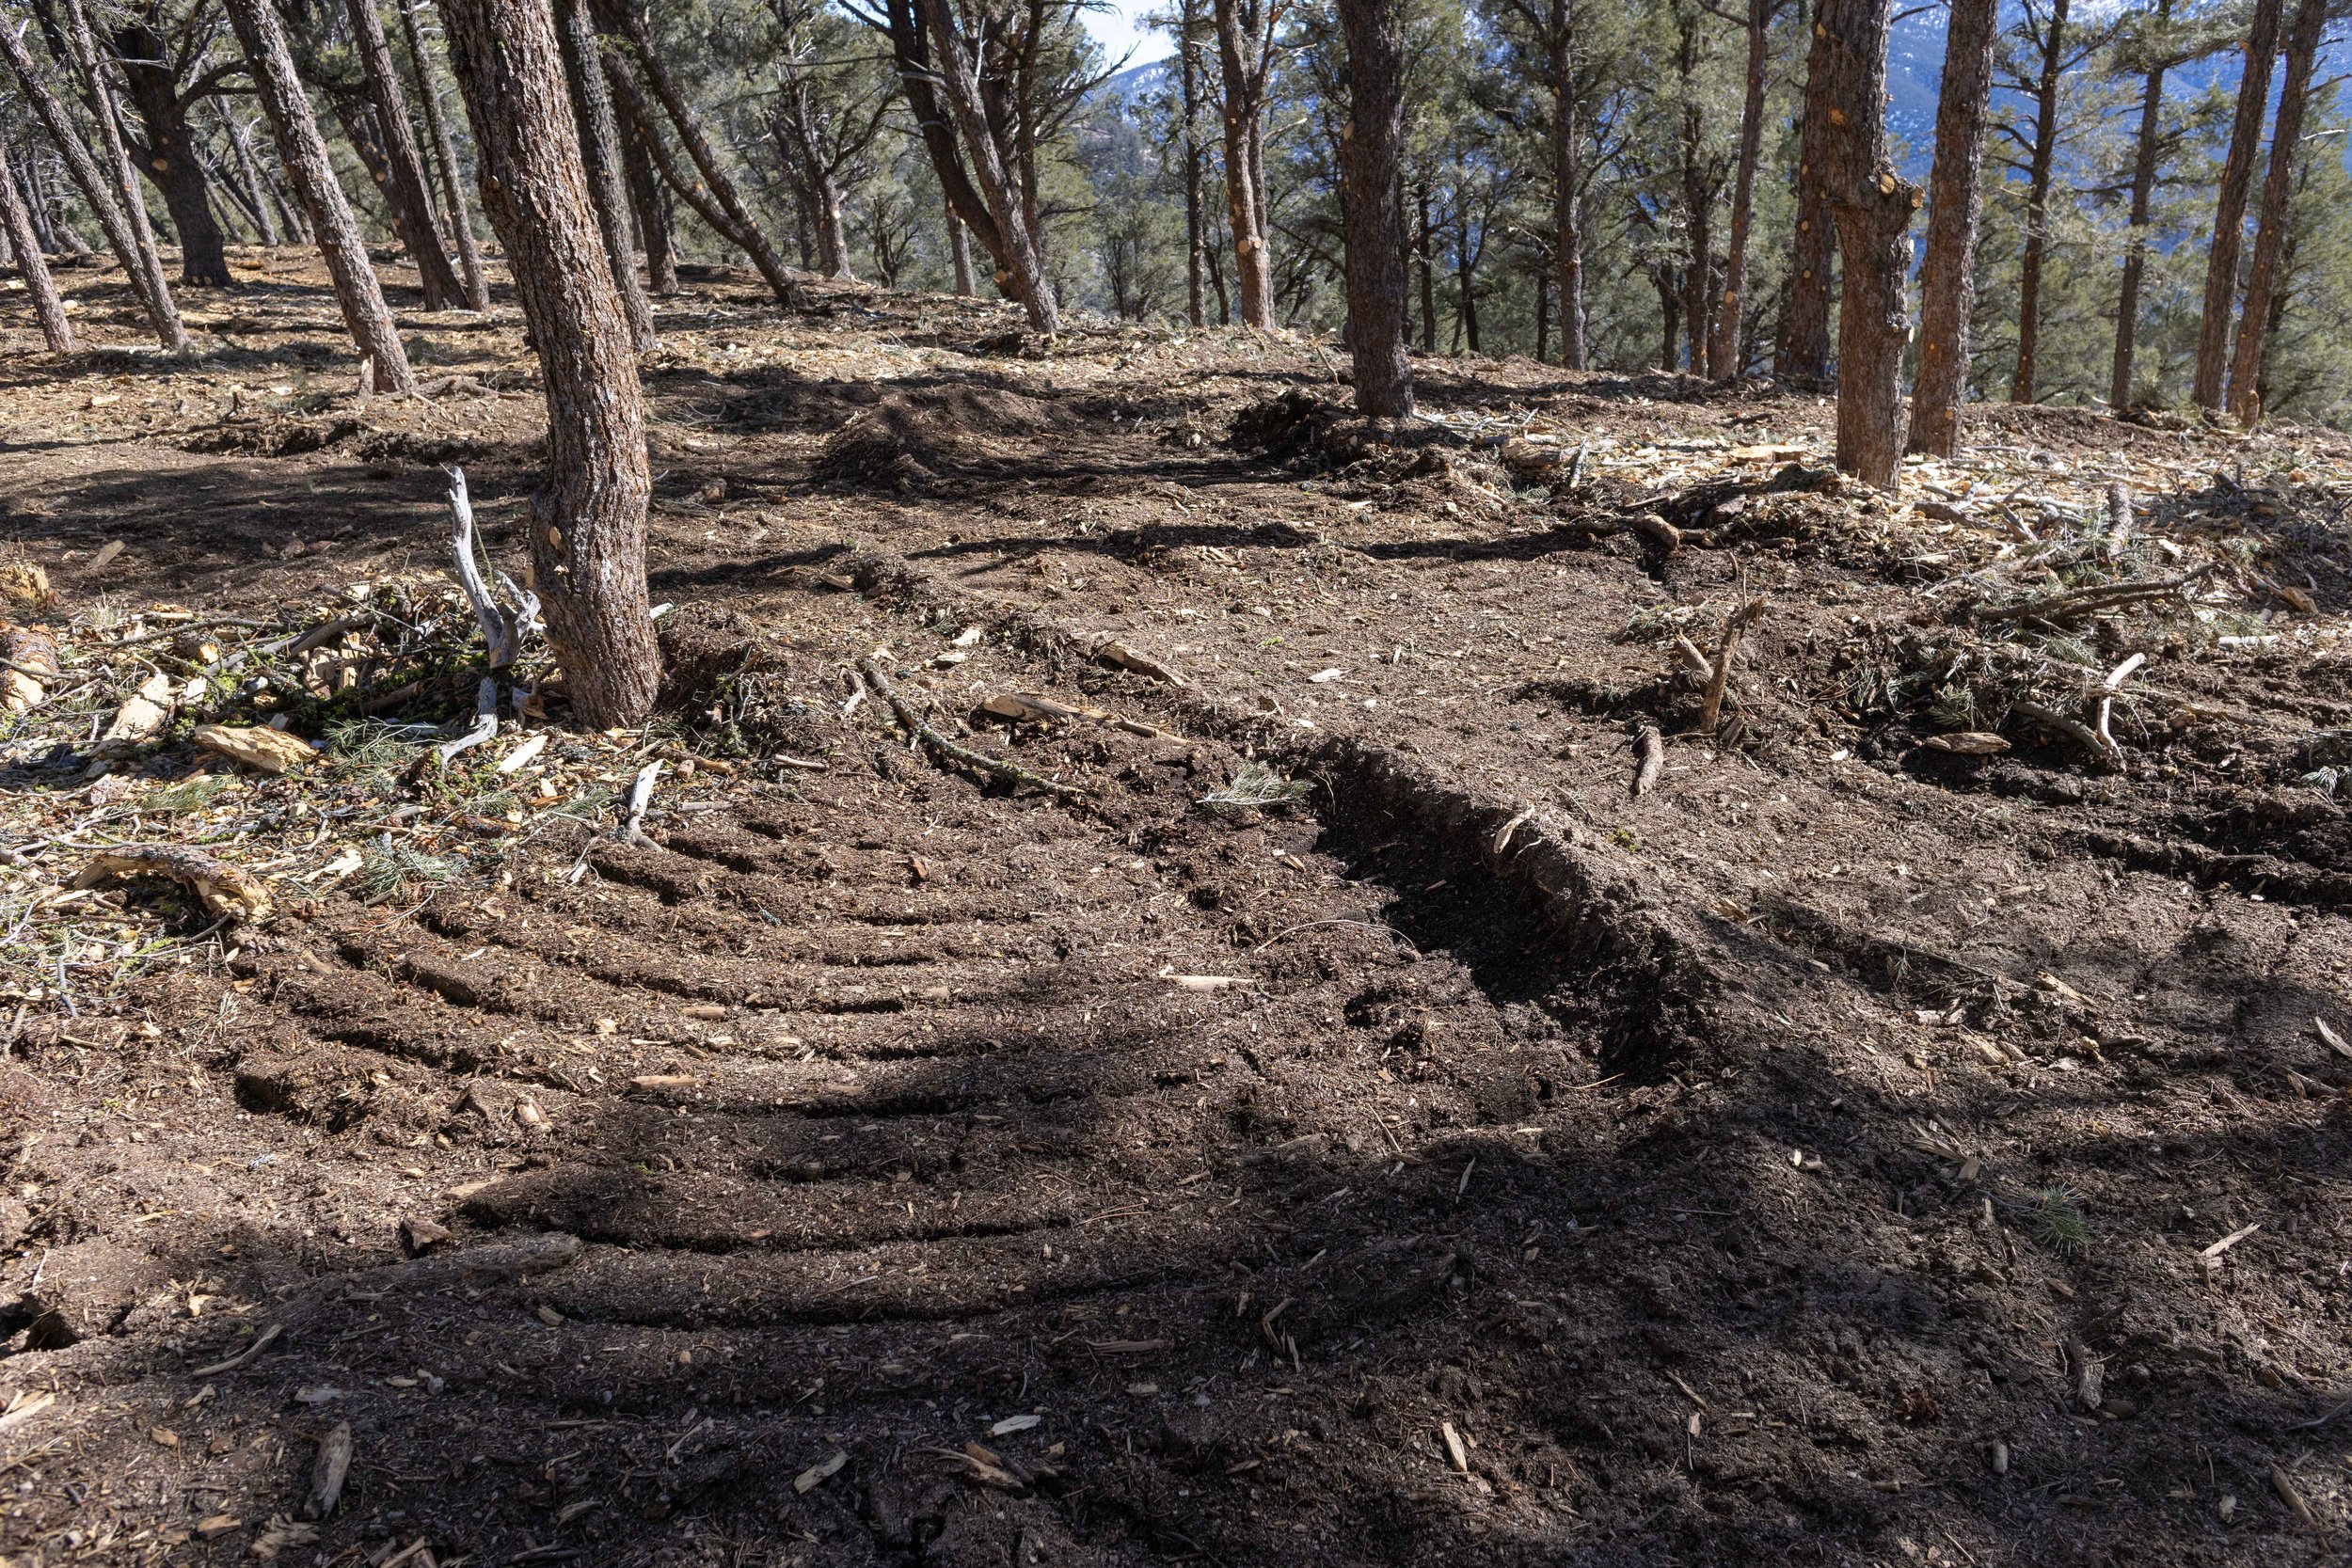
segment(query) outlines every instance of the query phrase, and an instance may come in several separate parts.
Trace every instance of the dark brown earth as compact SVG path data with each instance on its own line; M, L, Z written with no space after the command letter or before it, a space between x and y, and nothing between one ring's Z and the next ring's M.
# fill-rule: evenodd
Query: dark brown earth
M1978 428L2005 494L2141 486L2136 574L2219 558L2206 617L2142 605L2032 642L1947 615L1939 585L1990 557L1990 527L1870 498L1810 470L1827 413L1815 397L1466 359L1424 365L1423 396L1456 439L1372 448L1340 416L1263 411L1281 393L1342 396L1316 344L1113 329L1023 345L996 308L830 286L795 315L718 270L662 308L653 578L675 670L665 719L710 766L664 783L636 847L601 817L470 846L468 876L386 904L331 894L71 1016L28 1000L1 1069L0 1478L0 1558L21 1563L243 1560L302 1497L320 1438L348 1421L357 1457L339 1512L278 1561L476 1563L2296 1563L2339 1560L2352 1520L2352 1065L2313 1025L2352 1037L2352 826L2310 772L2352 762L2344 437L2292 429L2237 440L2059 410L1987 410ZM440 461L463 462L501 557L531 480L540 420L515 319L403 315L425 374L468 377L425 404L364 404L317 281L284 257L238 292L192 302L201 357L43 356L8 319L0 522L75 606L180 601L207 615L268 614L441 560ZM940 767L851 696L847 666L876 648L902 689L966 743L1086 791L1067 800ZM2007 715L2137 651L2113 768ZM1743 595L1766 599L1724 733L1704 739L1674 633L1705 644ZM1598 454L1577 487L1518 479L1479 442L1534 415ZM84 809L79 756L9 764L14 845ZM1009 726L977 705L1018 690L1144 723ZM125 296L89 267L66 272L92 338L135 341ZM1306 786L1294 802L1216 812L1200 801L1254 761ZM1938 729L2002 730L2016 749L1981 760L1925 748ZM1668 736L1661 782L1635 799L1631 734ZM1109 641L1184 676L1177 688L1097 656ZM1680 548L1611 522L1651 511L1677 524ZM305 784L255 781L247 810L293 805ZM326 820L266 853L330 855ZM560 738L593 771L622 739Z

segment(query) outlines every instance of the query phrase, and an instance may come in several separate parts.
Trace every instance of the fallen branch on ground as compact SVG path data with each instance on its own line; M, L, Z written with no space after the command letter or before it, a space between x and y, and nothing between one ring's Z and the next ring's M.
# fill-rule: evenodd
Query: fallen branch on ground
M1084 790L1054 781L1017 765L993 757L949 739L925 721L896 689L870 655L859 658L856 668L872 691L880 697L906 731L939 754L995 778L1018 784L1026 784L1063 797L1083 796Z

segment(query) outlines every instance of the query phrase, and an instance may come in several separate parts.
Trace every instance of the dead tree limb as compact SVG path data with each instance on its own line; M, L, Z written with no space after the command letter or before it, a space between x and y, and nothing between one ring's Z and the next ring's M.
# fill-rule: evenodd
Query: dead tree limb
M857 670L872 690L885 703L900 725L913 736L938 754L989 776L1017 784L1025 784L1062 797L1080 797L1086 792L953 741L930 725L898 691L870 655L858 659Z

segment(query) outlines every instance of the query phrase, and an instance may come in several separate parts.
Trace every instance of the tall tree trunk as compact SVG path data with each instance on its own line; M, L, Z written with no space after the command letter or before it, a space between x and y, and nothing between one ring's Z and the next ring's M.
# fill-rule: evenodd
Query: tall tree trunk
M1760 162L1770 29L1780 0L1747 0L1747 71L1722 298L1709 354L1713 372L1723 379L1737 379L1743 372L1742 317L1756 179Z
M2216 414L2221 411L2243 236L2243 227L2255 162L2259 152L2280 24L2282 0L2255 0L2236 103L2232 137L2217 193L2199 332L2191 395L2199 406Z
M1661 331L1660 369L1670 375L1679 370L1683 291L1673 268L1661 265L1651 269L1651 279L1660 302Z
M468 306L477 313L490 309L489 288L469 207L464 198L453 140L441 103L439 88L434 80L416 15L418 0L396 0L414 71L439 185L445 217L459 254Z
M262 245L274 249L283 242L273 210L271 194L265 187L238 124L235 108L217 97L213 101L230 150L230 162L249 196L249 211Z
M143 171L164 199L183 249L183 281L193 286L227 286L230 280L224 255L222 234L211 207L206 171L191 121L192 103L181 100L179 86L166 61L167 41L142 21L119 26L111 36L112 54L122 73L125 91L144 136L144 144L128 149L133 163Z
M53 354L72 353L76 346L72 327L43 255L27 209L4 156L0 156L0 221L30 296L47 347Z
M1476 258L1470 243L1470 219L1466 201L1457 216L1455 256L1458 296L1457 314L1460 335L1471 354L1481 353L1479 321L1476 310Z
M970 297L976 293L968 229L953 206L943 200L944 216L948 238L955 293L961 297Z
M1895 485L1902 440L1902 361L1909 330L1905 289L1911 256L1908 228L1924 193L1898 173L1890 160L1885 114L1886 60L1892 0L1822 0L1819 18L1834 55L1822 170L1832 215L1837 227L1843 270L1838 333L1838 398L1836 458L1838 467L1883 490Z
M1835 77L1837 51L1816 6L1800 130L1796 218L1791 268L1774 356L1775 375L1801 384L1821 383L1828 375L1831 284L1836 244L1825 177L1831 103L1840 87Z
M419 270L426 311L464 307L466 295L437 232L421 159L375 0L346 0L370 103L373 108L392 217L401 241Z
M1186 244L1187 321L1195 329L1206 325L1204 270L1203 156L1200 135L1200 76L1196 53L1196 34L1200 19L1199 0L1185 0L1177 18L1184 150Z
M1031 324L1042 332L1059 332L1058 310L1029 221L1017 170L1007 168L990 127L977 63L946 0L919 0L938 68L980 192L984 195L1000 245L1000 266L1018 281L1016 296L1024 305Z
M1432 194L1426 181L1416 185L1417 225L1415 235L1415 258L1418 275L1422 349L1425 353L1435 353L1437 314L1435 282L1434 228L1432 209Z
M1410 419L1415 409L1410 363L1406 352L1406 299L1404 245L1397 198L1403 135L1400 0L1339 0L1340 22L1345 46L1349 88L1342 169L1349 334L1353 356L1356 408L1365 416L1379 419Z
M1711 289L1711 196L1698 168L1694 156L1686 163L1685 197L1691 261L1684 276L1685 296L1683 306L1689 342L1689 372L1693 375L1706 376L1711 373L1707 346L1714 294ZM1686 147L1686 155L1697 152L1695 135Z
M505 250L518 299L537 350L548 410L548 471L532 502L532 558L551 642L576 712L592 728L639 724L652 710L661 669L645 587L644 540L650 486L642 388L628 328L583 172L583 157L551 10L535 0L441 0L453 61L476 132L478 174L484 208Z
M1270 257L1261 221L1264 207L1259 182L1263 177L1253 154L1265 85L1265 61L1261 40L1262 12L1270 0L1248 7L1245 0L1213 0L1223 90L1223 133L1229 228L1235 256L1235 276L1244 324L1263 330L1273 326Z
M174 353L186 347L188 340L167 289L149 286L161 280L160 266L153 266L151 238L144 253L118 196L109 194L108 182L40 70L29 55L16 27L0 20L0 57L5 57L25 99L31 103L125 273L128 283L148 312L161 345Z
M138 263L139 287L150 298L157 311L168 317L167 346L177 351L188 345L163 268L160 252L146 207L143 192L121 138L115 99L98 60L94 40L79 0L65 0L66 37L100 132L100 147L114 177L114 187L122 201Z
M1969 333L1976 293L1975 266L1982 203L1980 185L2000 0L1951 0L1938 110L1922 292L1922 317L1908 447L1913 452L1956 455L1970 364Z
M1019 301L1020 277L1008 266L1002 240L990 209L964 168L951 117L940 107L925 24L917 8L920 0L882 0L893 50L894 70L946 203L992 259L994 284L1005 297Z
M798 303L799 292L700 130L698 119L655 49L649 34L636 14L615 7L620 25L612 29L629 42L630 64L642 72L704 183L697 191L679 183L679 194L698 208L722 236L745 252L779 301L788 306ZM674 165L665 162L654 138L650 114L641 110L639 115L648 145L668 178L678 173ZM618 58L608 58L616 93L623 93L626 75ZM713 208L722 219L711 220Z
M397 328L346 196L336 180L323 138L298 78L282 26L271 0L226 0L230 16L250 67L258 95L272 124L281 161L304 208L332 281L342 313L361 354L373 364L375 391L407 394L415 383Z
M616 121L620 128L622 155L629 187L637 231L643 244L648 283L654 295L667 297L680 293L674 237L664 189L659 181L637 124L621 115L616 103Z
M649 352L659 345L650 306L636 268L636 248L616 123L588 0L555 0L559 43L595 214L617 293L637 351Z
M2011 391L2013 403L2029 404L2036 400L2040 293L2047 251L2049 198L2058 134L2058 103L2069 0L2054 0L2046 33L2042 39L2042 67L2037 85L2034 142L2029 162L2026 235L2021 266L2018 313L2019 344Z
M1569 0L1549 0L1546 35L1546 69L1553 103L1552 134L1549 150L1552 163L1552 222L1555 261L1560 279L1562 363L1571 370L1584 370L1587 364L1586 327L1581 213L1582 176L1573 49L1573 18Z
M2230 412L2249 430L2261 420L2262 371L2281 254L2288 235L2296 155L2317 52L2327 18L2327 0L2299 0L2286 39L2284 81L2273 134L2254 248L2233 362L2229 396Z
M47 190L39 178L38 160L28 154L21 160L8 160L4 141L0 141L0 161L8 161L17 179L19 187L25 199L32 223L44 253L55 253L58 247L58 237L49 218Z
M2157 62L2146 73L2135 153L2129 235L2120 286L2109 398L2111 407L2119 411L2131 404L2137 325L2159 147L2166 66ZM2160 20L2169 19L2169 0L2160 0L2156 14Z

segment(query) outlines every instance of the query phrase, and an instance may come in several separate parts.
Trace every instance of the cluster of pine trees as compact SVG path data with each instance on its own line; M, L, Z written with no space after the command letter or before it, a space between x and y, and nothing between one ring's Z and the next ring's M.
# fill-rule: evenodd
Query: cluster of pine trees
M0 0L0 221L51 347L73 344L43 257L103 238L168 351L187 345L157 235L178 245L182 288L225 285L224 230L316 245L377 391L415 386L369 245L389 238L417 270L425 310L487 306L480 223L493 230L540 356L550 409L549 475L534 501L532 554L551 635L583 716L609 724L644 714L657 678L642 562L647 474L636 356L657 341L649 296L674 290L682 248L745 257L782 302L799 301L796 270L977 290L977 273L1049 334L1074 305L1151 317L1336 327L1352 351L1358 408L1377 419L1412 413L1411 350L1522 351L1577 367L1652 365L1724 380L1758 372L1837 388L1837 462L1870 483L1891 483L1902 451L1952 451L1969 395L2185 402L2250 425L2265 412L2345 413L2347 207L2335 79L2324 70L2335 0L2144 0L2077 15L2071 0L1945 0L1939 93L1916 149L1891 105L1889 55L1937 40L1881 0L1659 0L1623 8L1568 0L1174 0L1172 61L1141 83L1115 77L1083 27L1086 0Z
M1089 40L1081 0L554 0L568 82L598 131L587 138L591 182L612 182L598 215L635 235L659 292L683 253L746 257L784 294L791 268L909 287L999 290L1049 328L1073 305L1129 318L1340 328L1345 324L1343 167L1350 84L1342 14L1281 0L1176 0L1152 22L1172 53L1153 67L1122 71ZM1904 365L1928 404L1912 442L1931 448L1965 395L2076 403L2187 404L2341 422L2352 416L2352 182L2329 38L2345 0L1948 0L1885 19L1896 65L1886 155L1899 182L1934 169L1923 219L1910 226L1909 299L1929 320ZM1822 29L1835 0L1405 0L1395 18L1403 134L1396 195L1409 295L1407 342L1421 352L1518 353L1576 365L1821 379L1831 368L1841 262L1817 166L1836 74L1863 70ZM179 245L185 284L225 284L224 232L268 245L314 236L322 158L364 237L395 240L419 267L428 306L482 303L470 122L453 109L440 15L420 0L23 0L0 87L0 141L34 248L116 247L171 342L170 298L147 258L157 230ZM247 62L274 35L310 119ZM642 287L623 295L639 341L651 337Z

